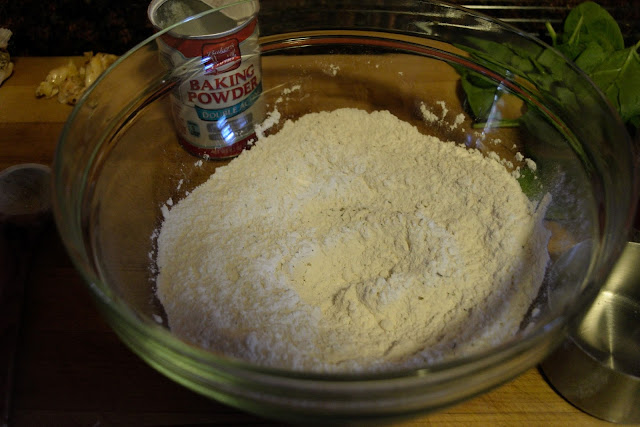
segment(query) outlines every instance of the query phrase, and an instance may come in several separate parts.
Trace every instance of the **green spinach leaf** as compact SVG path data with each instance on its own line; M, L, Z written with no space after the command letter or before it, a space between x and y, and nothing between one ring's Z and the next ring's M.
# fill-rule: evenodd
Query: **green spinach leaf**
M466 69L461 67L456 67L458 72L461 76L461 82L462 88L466 95L465 104L471 112L476 118L486 118L489 116L495 100L501 96L494 82L484 78L480 75L472 73Z
M624 122L628 122L632 119L640 116L640 56L637 51L640 47L640 42L635 46L615 52L611 55L594 69L591 75L593 80L603 91L616 108Z
M575 60L589 45L598 44L604 52L613 52L624 48L624 40L618 24L615 20L606 10L596 3L591 1L587 1L573 8L565 20L563 29L562 44L558 46L571 60Z
M547 25L553 46L585 72L604 93L617 110L624 122L637 129L640 125L640 56L638 52L640 43L625 49L623 36L616 21L604 8L592 1L587 1L573 8L565 20L562 34L558 35L550 24ZM474 57L497 65L505 70L525 74L538 88L543 89L565 106L577 106L580 102L580 95L566 88L571 86L564 60L550 49L533 49L525 50L520 47L491 41L473 40L476 49L468 46L464 48ZM500 94L496 89L496 83L488 83L476 74L459 70L467 105L476 122L486 122L492 105ZM483 52L491 52L490 56Z

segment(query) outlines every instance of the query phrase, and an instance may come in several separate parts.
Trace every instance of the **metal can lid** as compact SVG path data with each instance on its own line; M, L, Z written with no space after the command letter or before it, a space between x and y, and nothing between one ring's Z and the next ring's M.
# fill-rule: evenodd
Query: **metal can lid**
M222 37L237 31L246 25L258 14L259 4L257 0L248 0L240 3L227 0L153 0L150 4L147 11L149 20L157 30L163 30L176 24L183 23L168 32L174 37L194 39ZM205 12L222 6L220 10L209 13Z

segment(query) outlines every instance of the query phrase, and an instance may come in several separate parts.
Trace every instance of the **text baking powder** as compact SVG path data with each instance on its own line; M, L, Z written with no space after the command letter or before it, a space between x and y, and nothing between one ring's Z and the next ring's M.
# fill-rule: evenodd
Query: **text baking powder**
M181 25L161 35L157 40L161 56L169 67L180 70L178 83L171 93L172 113L178 132L179 140L186 150L193 154L208 158L226 158L236 156L255 139L254 126L264 118L264 107L261 101L262 85L260 55L258 41L258 1L250 1L210 13ZM210 7L201 0L153 0L149 7L149 19L159 29L166 28L184 19L207 11Z
M416 128L385 111L369 113L355 109L344 109L310 114L284 124L280 132L260 140L225 167L218 168L211 178L166 211L157 242L157 294L166 312L172 333L206 348L266 366L318 372L356 372L420 366L492 347L513 337L540 288L549 257L546 248L550 235L543 224L548 198L536 204L526 198L514 177L498 162L476 151L420 134Z

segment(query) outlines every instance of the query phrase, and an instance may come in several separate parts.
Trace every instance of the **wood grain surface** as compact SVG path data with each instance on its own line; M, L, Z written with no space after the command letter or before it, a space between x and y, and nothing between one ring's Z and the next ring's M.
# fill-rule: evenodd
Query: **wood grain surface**
M275 423L204 398L172 382L148 366L122 344L96 311L88 290L67 256L54 225L50 224L40 238L31 258L27 277L24 312L15 376L10 426L108 426L185 425L280 425ZM0 87L0 170L17 163L33 162L51 164L58 137L71 108L54 100L35 99L34 88L46 75L49 69L66 62L69 58L53 57L48 58L18 57L15 61L14 75ZM398 422L403 426L456 425L478 425L587 426L608 424L586 415L569 404L546 383L537 369L533 368L514 380L486 394L436 413Z

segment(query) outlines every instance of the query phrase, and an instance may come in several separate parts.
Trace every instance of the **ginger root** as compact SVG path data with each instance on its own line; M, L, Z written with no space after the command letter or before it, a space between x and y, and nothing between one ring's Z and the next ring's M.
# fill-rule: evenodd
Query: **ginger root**
M10 77L13 71L14 65L11 61L10 55L7 49L9 40L12 35L12 31L6 28L0 28L0 85L7 79Z
M74 105L87 88L93 84L100 75L117 59L116 55L104 53L98 53L94 55L91 51L84 54L84 64L78 68L71 60L68 64L52 69L43 81L36 87L35 96L40 97L50 98L57 96L58 102L65 104Z

